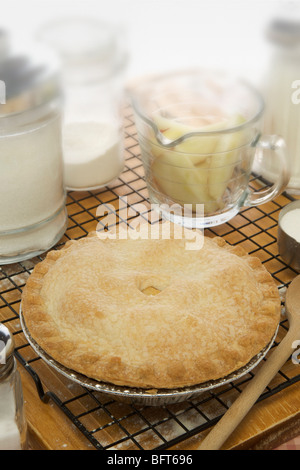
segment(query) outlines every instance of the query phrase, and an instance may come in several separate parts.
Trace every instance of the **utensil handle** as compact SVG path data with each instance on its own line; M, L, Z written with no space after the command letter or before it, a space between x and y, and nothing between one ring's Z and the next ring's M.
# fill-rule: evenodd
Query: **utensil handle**
M261 367L253 378L227 411L202 442L197 450L215 450L219 449L246 415L272 379L290 356L293 350L292 343L299 338L299 329L295 327L295 330L290 329L286 336L276 348L265 364Z
M255 145L256 149L260 149L261 153L261 158L271 158L277 163L280 170L278 173L276 180L272 186L256 191L249 190L249 194L244 203L245 206L249 206L251 207L263 204L272 200L284 190L289 182L290 176L290 170L287 163L286 146L285 142L281 137L274 135L264 135L259 138ZM271 151L267 155L266 150Z

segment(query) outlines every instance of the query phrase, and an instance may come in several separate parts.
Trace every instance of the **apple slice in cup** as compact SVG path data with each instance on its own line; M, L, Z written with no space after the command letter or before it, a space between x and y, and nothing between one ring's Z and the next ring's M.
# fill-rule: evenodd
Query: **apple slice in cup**
M210 167L211 168L208 181L209 187L209 193L212 199L218 199L222 197L225 192L229 182L233 175L236 164L240 161L242 157L241 153L242 153L241 147L245 142L246 134L244 130L221 134L218 139L215 148L214 154L211 156ZM226 128L234 128L243 124L246 120L240 114L230 119Z
M151 168L154 179L159 189L173 200L182 204L205 204L205 213L212 213L222 208L222 197L227 188L227 184L234 172L235 164L239 159L239 153L238 148L244 140L244 131L240 130L232 133L224 134L193 136L169 149L158 144L155 137L151 135L150 154L154 157ZM245 121L242 116L238 115L230 119L224 119L217 123L197 128L160 116L155 116L154 121L162 133L171 140L175 140L188 133L197 131L202 132L219 131L240 125Z

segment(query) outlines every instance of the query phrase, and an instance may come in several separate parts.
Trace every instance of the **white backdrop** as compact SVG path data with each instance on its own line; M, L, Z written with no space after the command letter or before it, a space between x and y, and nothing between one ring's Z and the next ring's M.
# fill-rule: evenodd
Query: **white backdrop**
M269 51L264 36L264 29L272 14L285 5L287 9L295 2L270 0L116 0L1 0L0 26L8 28L17 42L33 35L37 28L50 19L68 16L90 16L123 24L127 30L128 46L130 54L128 73L129 78L146 73L192 66L215 66L228 69L253 80L260 76L268 60Z

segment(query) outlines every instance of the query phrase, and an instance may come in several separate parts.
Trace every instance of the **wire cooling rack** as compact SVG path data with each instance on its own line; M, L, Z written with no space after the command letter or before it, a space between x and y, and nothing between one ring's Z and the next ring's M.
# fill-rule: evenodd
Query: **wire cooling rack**
M36 354L26 340L21 328L19 318L19 309L22 290L33 268L45 256L40 256L30 260L0 267L0 322L5 323L13 333L16 344L16 357L35 381L37 392L36 400L53 401L87 439L87 445L99 450L114 449L130 449L156 450L168 448L212 426L218 421L253 375L251 372L238 381L202 394L196 400L159 407L144 407L117 402L99 393L70 382L61 377L57 382L57 386L50 388L47 380L49 367ZM63 238L55 249L59 249L68 239L78 239L86 236L89 232L106 226L109 220L113 224L127 223L124 216L126 213L128 223L139 215L152 223L159 222L159 217L152 213L148 199L148 195L132 111L129 106L125 111L125 153L126 165L120 177L110 186L94 192L69 192L67 198L67 206L69 217L69 225ZM277 223L280 209L294 199L289 195L284 193L277 200L255 208L246 208L230 222L206 231L209 236L223 236L230 244L243 246L246 250L260 258L274 278L283 297L287 286L297 273L284 263L278 255L277 246ZM263 400L300 380L299 370L288 361L267 388L259 400ZM277 345L287 331L287 321L283 316L273 348ZM264 182L255 176L252 181L253 188Z

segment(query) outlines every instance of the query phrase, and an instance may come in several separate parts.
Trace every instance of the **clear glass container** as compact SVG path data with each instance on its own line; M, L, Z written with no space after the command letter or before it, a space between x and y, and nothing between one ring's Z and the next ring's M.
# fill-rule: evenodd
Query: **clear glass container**
M21 380L17 367L16 361L13 354L14 350L14 345L13 338L7 327L0 323L0 450L27 450L27 426L24 409L24 404Z
M204 228L222 224L230 220L245 206L257 206L272 200L284 190L289 179L286 162L284 140L278 136L261 135L260 127L264 109L264 104L261 96L252 86L221 71L194 70L190 71L176 71L144 80L130 89L137 131L149 194L150 201L166 219L189 228ZM276 160L280 172L273 185L253 192L249 183L254 161L257 155L260 164L266 159Z
M6 97L5 104L0 104L0 264L7 264L30 258L46 251L58 242L63 235L67 224L67 214L65 204L65 191L63 183L62 145L61 132L61 86L59 72L59 65L55 57L48 50L34 48L31 55L21 52L15 52L0 63L0 76L6 86Z
M61 59L63 75L64 93L63 149L65 184L68 190L92 190L105 186L119 176L124 166L122 117L124 72L127 64L127 56L124 46L124 32L109 24L94 20L62 19L43 26L38 36L43 42L52 47Z
M292 194L300 194L300 136L299 132L300 122L300 8L292 5L290 9L271 21L267 29L267 35L269 42L271 56L268 70L265 75L263 84L266 107L264 123L264 131L269 134L277 134L283 137L287 146L287 162L289 166L291 176L286 191ZM280 171L276 161L269 160L264 162L263 169L263 175L270 181L274 181Z

